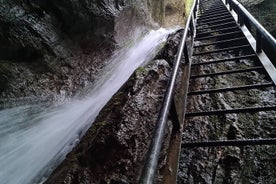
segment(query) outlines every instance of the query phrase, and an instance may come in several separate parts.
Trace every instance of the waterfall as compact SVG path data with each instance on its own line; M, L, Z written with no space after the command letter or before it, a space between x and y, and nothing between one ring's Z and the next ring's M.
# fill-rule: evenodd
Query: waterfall
M107 66L100 79L86 97L80 99L76 99L57 107L44 108L40 106L23 106L7 109L0 111L0 184L18 184L43 183L56 166L58 165L79 141L81 137L91 125L94 120L100 111L109 100L128 79L137 68L145 64L152 59L160 48L160 44L164 42L169 34L176 30L171 30L161 29L157 30L152 30L130 48L126 48L116 52L110 59L111 64Z

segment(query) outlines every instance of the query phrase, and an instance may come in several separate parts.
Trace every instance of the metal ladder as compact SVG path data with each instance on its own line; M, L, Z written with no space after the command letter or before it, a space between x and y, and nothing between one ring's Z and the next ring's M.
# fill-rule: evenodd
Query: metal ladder
M254 89L275 88L275 81L273 81L273 77L268 74L265 67L258 57L258 55L254 50L234 18L221 0L214 0L212 1L206 0L204 1L200 1L196 30L196 34L195 41L200 41L200 43L194 45L193 59L207 55L212 55L227 52L235 53L235 57L221 57L218 59L205 61L205 62L192 63L192 69L197 67L209 65L214 65L227 62L235 61L239 61L243 59L246 59L252 63L252 67L230 70L200 74L191 75L189 80L194 79L210 77L214 77L222 75L229 75L255 71L265 73L270 80L269 82L263 83L240 86L235 86L223 88L215 89L214 88L205 90L193 91L189 91L188 96L201 95L205 94L220 93L237 91ZM261 139L226 140L209 140L197 142L186 142L182 143L182 147L202 147L225 146L235 146L258 145L276 145L276 138L263 138ZM206 111L198 111L186 112L185 117L187 118L199 116L213 116L225 114L252 113L256 113L262 111L276 111L276 105L270 106L248 107L239 108L221 109ZM196 50L198 50L209 46L218 47L220 48L201 52Z
M183 126L184 120L198 116L214 116L223 114L254 113L262 111L276 111L276 106L249 107L226 109L220 109L209 111L192 111L186 112L187 99L191 96L209 94L229 92L254 89L271 88L275 89L276 81L276 41L251 15L248 11L235 0L194 0L190 13L188 17L181 41L171 74L158 118L156 122L156 126L141 175L139 183L144 184L149 184L154 183L156 170L158 169L158 161L163 141L165 131L165 127L170 117L174 127L170 141L170 147L167 154L167 162L164 169L163 178L163 183L176 183L181 148L209 147L220 146L270 145L276 145L276 138L264 139L222 140L209 140L197 142L186 142L182 138ZM217 89L213 88L205 90L194 91L188 90L190 80L195 80L200 78L232 75L253 71L265 73L271 80L269 82L253 84L242 86L235 86ZM239 68L239 69L190 75L191 70L198 67L234 61L239 61L245 59L251 60L252 66L248 68ZM184 78L183 87L183 108L180 112L176 112L176 107L174 101L174 92L180 63L184 64L183 68ZM198 62L194 62L196 57L218 54L229 52L234 52L233 57L222 57L211 60ZM212 50L198 51L210 46L216 48ZM253 38L251 29L254 29L256 33L255 39ZM240 51L244 51L242 55Z

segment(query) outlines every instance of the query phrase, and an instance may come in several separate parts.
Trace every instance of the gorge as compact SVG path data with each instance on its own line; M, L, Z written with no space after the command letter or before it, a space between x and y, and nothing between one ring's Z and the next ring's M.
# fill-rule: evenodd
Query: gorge
M0 183L11 184L46 183L50 184L109 183L138 183L164 94L181 37L182 33L192 0L141 0L137 1L115 0L62 0L58 1L52 0L0 0L0 94ZM268 174L259 170L259 167L265 168L257 158L253 164L245 159L245 155L235 149L230 149L230 160L218 164L217 153L211 149L213 161L207 162L205 157L211 150L201 148L198 152L185 150L181 153L185 159L180 161L179 183L207 183L229 181L250 182L269 181L275 173L273 169ZM216 137L223 136L231 126L236 136L250 135L243 126L230 125L220 129L211 121L224 120L224 116L217 119L199 120L203 126L188 125L184 137L188 139L212 136ZM267 95L268 91L255 91L244 96L234 95L229 103L238 104L239 99L246 99L244 103L253 104L275 104L275 95ZM262 119L266 120L253 136L264 135L270 137L276 134L271 123L275 118L266 118L267 113L252 117L242 117L244 121ZM164 168L166 161L172 124L168 123L162 152L156 178L156 183L162 183ZM189 108L205 108L211 98L216 100L212 107L227 106L223 95L191 100ZM265 81L265 77L253 72L249 75L236 78L228 78L231 82L239 84L257 79ZM209 80L207 85L194 81L194 89L211 85L224 86L226 78ZM273 159L273 147L268 152L260 149L248 150L253 153L267 155L266 160ZM245 168L242 172L245 176L235 180L239 169L245 164ZM249 6L253 9L259 6L269 6L263 4L265 0ZM233 63L218 66L223 69L235 68ZM182 83L181 78L183 74L181 70L177 85L178 91ZM251 66L246 59L240 62L245 67ZM260 174L249 181L246 177L256 174ZM198 155L202 160L194 161L194 155ZM226 167L228 161L235 168ZM192 72L205 72L201 68ZM252 93L259 96L255 98L251 97ZM205 127L212 128L213 134ZM221 155L227 149L221 149ZM214 71L219 68L209 68ZM273 168L273 163L267 165ZM213 165L217 170L212 170ZM253 154L247 154L251 158Z

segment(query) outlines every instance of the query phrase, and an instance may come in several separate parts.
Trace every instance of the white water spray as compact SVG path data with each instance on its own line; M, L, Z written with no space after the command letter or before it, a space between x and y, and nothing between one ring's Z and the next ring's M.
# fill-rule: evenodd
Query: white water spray
M128 79L135 70L140 66L151 60L155 55L161 43L165 41L168 35L175 30L171 30L159 29L160 30L150 32L138 43L129 49L125 49L118 52L111 58L111 65L107 67L107 70L87 97L80 100L76 100L57 108L56 107L44 109L37 106L23 106L0 111L0 184L21 184L38 183L43 182L58 163L65 158L66 154L77 144L80 138L91 125L99 112L110 99L117 91Z

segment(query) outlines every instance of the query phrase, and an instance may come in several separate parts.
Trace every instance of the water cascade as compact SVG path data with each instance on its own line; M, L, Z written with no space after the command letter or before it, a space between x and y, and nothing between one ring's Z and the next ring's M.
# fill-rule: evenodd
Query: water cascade
M142 39L129 48L122 49L116 52L110 60L110 65L106 67L101 78L85 98L77 99L57 107L48 108L44 108L40 106L22 106L0 111L0 178L1 184L18 184L43 183L56 166L64 159L66 155L79 141L81 137L91 125L99 112L110 99L138 67L145 64L153 58L160 47L160 44L164 42L169 34L175 31L162 29L151 31Z

